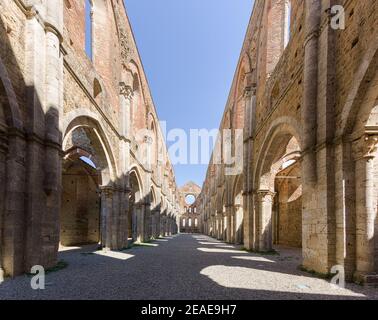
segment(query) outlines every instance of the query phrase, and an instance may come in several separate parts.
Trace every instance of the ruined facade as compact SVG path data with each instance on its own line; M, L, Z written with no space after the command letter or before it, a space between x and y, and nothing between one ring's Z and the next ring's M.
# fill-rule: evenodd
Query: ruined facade
M276 244L302 248L303 268L326 274L336 265L344 267L347 279L368 282L377 280L378 264L378 221L377 217L378 183L378 120L377 116L378 96L378 2L374 0L256 0L227 104L220 127L222 133L213 154L213 160L224 157L228 142L232 144L232 150L240 150L232 156L243 160L241 170L227 170L234 165L215 161L210 164L200 198L204 232L229 242L243 243L248 250L269 251ZM238 132L242 132L242 148L237 148ZM224 140L226 129L231 129L231 138ZM345 16L345 29L342 23Z
M180 199L180 210L179 219L178 223L180 232L185 233L198 233L201 231L200 216L200 212L197 207L198 203L198 197L201 192L201 188L196 184L194 182L190 181L180 188L179 187Z
M59 245L76 245L99 242L103 248L120 249L127 247L131 241L143 241L178 232L177 217L179 212L178 191L154 105L122 0L0 0L0 240L0 271L12 276L30 271L32 265L42 265L48 268L56 264Z

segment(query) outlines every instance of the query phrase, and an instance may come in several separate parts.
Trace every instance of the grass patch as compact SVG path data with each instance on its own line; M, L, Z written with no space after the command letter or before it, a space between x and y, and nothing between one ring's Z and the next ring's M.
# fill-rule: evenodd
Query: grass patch
M268 256L278 255L279 257L280 253L279 252L273 249L268 251L251 250L245 249L247 248L243 248L240 250L255 254L263 255Z
M145 242L139 243L132 243L127 247L125 247L119 250L120 251L126 251L134 248L143 247L147 247L151 248L152 247L156 247L157 245L152 243L152 241L150 240Z
M310 270L306 268L302 265L299 265L298 268L299 271L305 272L315 277L328 280L331 279L334 275L335 274L327 273L321 273L317 272L314 270Z
M133 244L133 246L138 247L155 247L158 245L153 244L149 241L150 242L137 243Z
M49 268L45 270L45 273L46 275L50 273L57 272L68 267L68 263L66 261L62 260L61 260L53 267ZM27 273L25 274L29 277L32 277L36 275L36 274L31 273Z
M86 256L89 255L94 255L94 252L83 252L79 254Z

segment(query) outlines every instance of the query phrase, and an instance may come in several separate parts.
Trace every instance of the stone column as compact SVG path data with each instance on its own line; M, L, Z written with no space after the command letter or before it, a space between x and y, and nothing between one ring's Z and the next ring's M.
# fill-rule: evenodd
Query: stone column
M302 137L303 141L303 185L313 185L316 181L316 169L315 148L317 136L316 126L317 124L317 96L318 82L316 81L318 78L318 45L319 31L321 16L321 1L305 1L305 24L304 63L304 77L303 84L304 90L303 94L302 117L302 123L303 133Z
M365 275L372 274L378 270L375 264L375 257L376 253L375 242L375 224L377 205L377 193L375 189L375 169L374 167L377 153L378 143L378 136L364 136L359 143L357 155L355 163L356 203L356 272L355 277L358 281Z
M166 225L166 235L168 236L172 235L170 233L170 225L171 219L169 215L167 216Z
M240 244L243 242L242 235L243 233L241 229L243 226L243 213L242 211L243 209L241 205L236 205L234 206L235 214L235 242L236 244Z
M243 194L244 229L244 238L243 240L245 248L249 249L253 249L254 243L253 239L255 226L254 223L253 196L252 192L254 179L253 174L254 170L253 165L254 151L253 153L254 144L256 109L256 85L254 82L252 73L248 76L250 78L244 93L245 105L244 141L244 154L243 173L244 177Z
M26 247L23 256L25 270L30 271L30 267L34 265L42 265L47 268L52 266L56 263L57 257L59 234L60 190L60 162L59 155L60 149L59 114L62 110L62 97L63 65L60 53L60 45L62 38L62 22L63 8L61 0L53 4L34 0L29 0L29 6L26 13L28 17L25 21L25 59L24 80L27 85L26 96L26 113L25 129L28 141L26 163L27 168L26 205L26 211L24 215L25 231L26 235L22 237ZM47 161L41 162L41 154Z
M128 219L129 205L130 190L129 189L125 189L120 191L120 211L118 236L119 238L119 249L125 248L128 247L129 229L129 223Z
M160 210L156 209L153 212L153 236L156 240L160 235Z
M26 145L22 135L17 129L8 129L8 150L5 167L6 178L5 183L5 196L2 237L2 266L6 274L11 276L18 275L26 271L30 272L29 265L25 268L24 254L26 249L25 244L22 240L25 235L24 231L26 227L25 222L25 190L26 182L25 153ZM38 261L40 251L37 247L34 261Z
M3 262L2 253L3 240L2 242L3 236L3 224L5 213L5 198L6 190L5 188L6 184L2 182L6 182L6 156L8 152L8 142L4 132L3 132L0 124L0 179L1 183L0 184L0 283L4 277Z
M131 138L130 125L131 121L130 117L131 111L131 105L133 97L133 92L131 80L125 73L123 76L126 82L120 82L119 86L120 108L121 112L120 123L120 132L121 138L119 156L120 181L121 187L123 190L121 195L120 208L120 217L119 238L121 239L120 248L128 247L128 238L134 236L129 234L129 223L128 216L130 208L129 200L131 191L128 171L130 162L130 144Z
M101 237L102 247L106 249L112 249L112 226L113 222L112 218L113 212L113 188L104 185L101 189Z
M222 240L226 242L227 240L227 226L228 222L226 211L222 212L223 227L222 232Z
M149 201L145 201L144 206L144 240L142 241L148 241L152 235L150 234L152 222L151 219L152 219L151 214L151 204Z
M218 240L222 240L223 224L223 215L221 211L218 212L219 227L218 236Z
M63 115L63 57L60 51L60 45L62 41L62 22L60 20L63 8L62 1L57 1L56 6L49 7L50 13L57 13L57 16L50 17L53 24L48 24L45 28L46 35L45 40L46 49L45 50L46 67L45 72L45 94L44 105L46 122L45 131L45 167L44 188L47 196L46 203L46 212L43 218L42 237L44 240L44 256L42 262L44 266L52 266L56 263L59 244L60 230L59 224L61 207L62 163L61 155L62 145L62 135L60 121Z
M164 216L162 212L160 214L160 218L159 233L159 237L164 237L163 225L164 221Z
M276 194L268 190L259 190L258 193L258 203L259 237L259 251L268 251L272 249L272 214L273 200L275 195Z
M173 221L172 217L170 217L169 222L169 236L172 236L173 234Z
M111 240L110 247L112 250L117 249L117 244L118 236L117 238L118 233L119 219L119 213L120 209L119 202L120 201L119 196L119 192L117 187L115 187L113 191L113 196L111 216L111 232L110 230Z
M145 206L143 203L136 203L135 205L136 225L136 232L137 230L136 240L141 243L145 241L145 216L144 212Z
M226 213L227 219L226 236L226 241L227 243L231 243L232 241L232 217L231 219L232 213L232 205L226 205Z

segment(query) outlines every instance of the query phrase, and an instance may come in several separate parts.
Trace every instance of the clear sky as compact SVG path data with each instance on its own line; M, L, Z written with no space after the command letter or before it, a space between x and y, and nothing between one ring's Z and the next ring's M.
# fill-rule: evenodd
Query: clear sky
M148 80L159 119L167 122L167 129L182 128L189 134L189 129L218 129L228 96L248 23L253 7L253 0L125 0L128 15L132 25L137 44ZM174 166L177 183L180 186L190 180L202 186L208 165L179 164ZM175 142L167 142L168 147Z

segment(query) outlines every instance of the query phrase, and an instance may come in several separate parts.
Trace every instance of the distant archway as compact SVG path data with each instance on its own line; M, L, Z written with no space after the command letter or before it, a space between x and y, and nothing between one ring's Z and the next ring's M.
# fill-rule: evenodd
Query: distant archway
M71 121L67 126L63 141L63 149L65 153L63 160L62 173L62 205L60 215L60 243L64 246L70 246L101 242L103 245L106 241L106 235L105 228L108 217L101 216L101 187L111 188L114 180L115 173L113 157L106 138L100 124L94 119L83 116L79 116Z
M302 243L302 197L301 172L301 150L298 131L283 118L281 122L277 122L270 130L259 154L254 183L257 189L256 200L256 207L257 211L256 218L257 247L262 251L268 251L272 249L274 244L282 244L295 247L301 247Z
M132 236L132 241L143 242L144 236L144 232L143 205L142 200L143 202L143 195L141 179L138 170L135 168L130 171L130 183L131 191L129 201L129 228L130 226L129 232Z
M244 223L243 200L243 180L241 176L238 176L235 182L233 193L233 206L234 210L232 220L232 237L234 242L241 245L244 241Z

